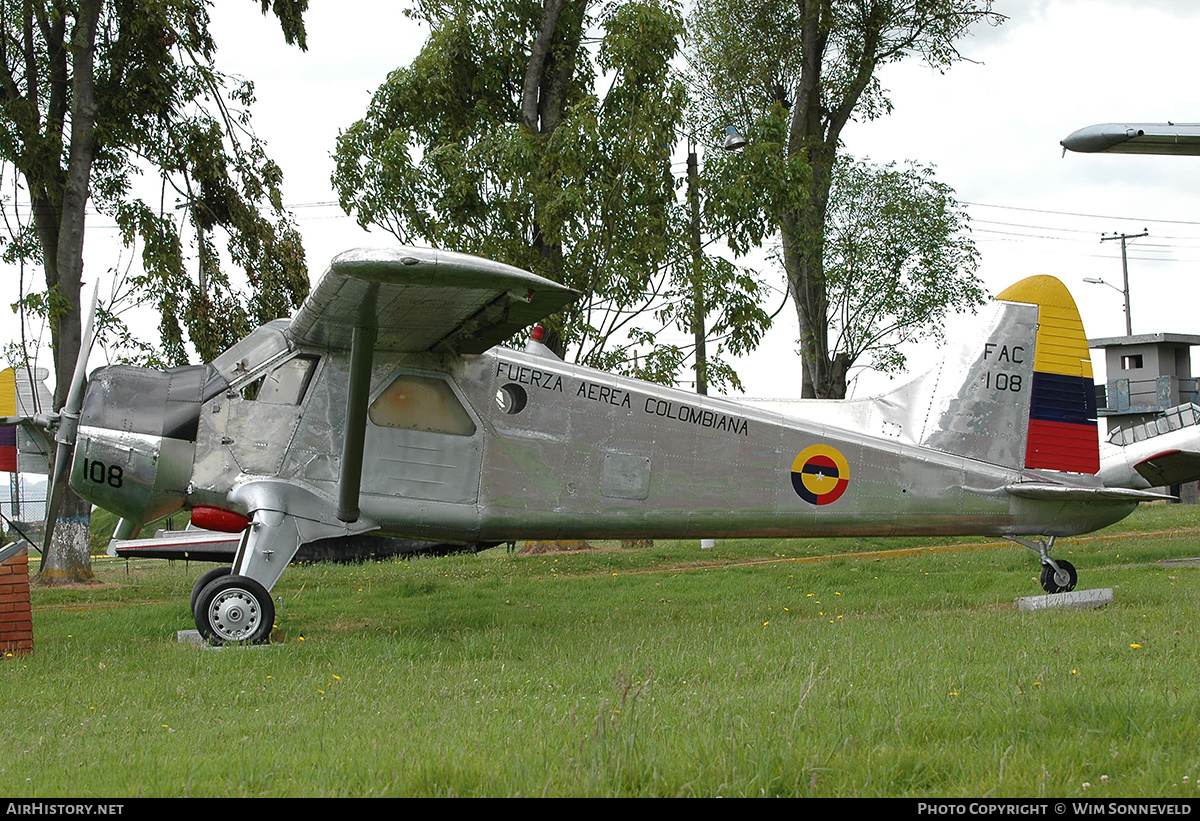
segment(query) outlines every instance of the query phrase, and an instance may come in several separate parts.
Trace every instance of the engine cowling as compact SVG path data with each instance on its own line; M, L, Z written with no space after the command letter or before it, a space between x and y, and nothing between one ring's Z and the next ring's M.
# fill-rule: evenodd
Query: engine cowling
M153 521L184 507L194 458L201 403L226 388L228 383L210 366L190 366L164 371L128 366L112 366L99 369L91 376L81 412L70 477L72 487L80 496L137 524Z

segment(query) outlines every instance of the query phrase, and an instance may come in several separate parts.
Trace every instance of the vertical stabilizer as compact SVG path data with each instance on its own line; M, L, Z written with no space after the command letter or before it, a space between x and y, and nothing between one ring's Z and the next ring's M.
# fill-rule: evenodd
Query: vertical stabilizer
M34 368L31 383L29 370L8 368L0 371L0 416L10 421L0 427L0 471L48 474L49 442L41 431L34 431L15 421L51 411L53 404L52 396L44 383L50 374L45 368Z
M1035 276L1020 281L998 295L998 300L1038 305L1039 311L1036 350L1032 379L1028 431L1026 441L1025 467L1092 474L1099 470L1099 445L1095 391L1089 352L1081 318L1069 291L1059 280L1049 276Z
M0 471L13 473L17 471L16 425L0 427ZM0 371L0 416L16 416L16 392L15 373L11 367Z

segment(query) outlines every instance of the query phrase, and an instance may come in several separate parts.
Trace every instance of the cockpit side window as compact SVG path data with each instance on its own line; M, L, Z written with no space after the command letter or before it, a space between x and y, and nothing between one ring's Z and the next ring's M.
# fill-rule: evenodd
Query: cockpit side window
M241 392L243 398L268 404L287 405L297 405L302 402L315 370L317 358L308 356L297 356L282 363L269 371L259 378L243 386Z
M476 425L448 383L442 379L410 374L400 374L371 404L368 411L369 420L377 426L472 437L476 431Z

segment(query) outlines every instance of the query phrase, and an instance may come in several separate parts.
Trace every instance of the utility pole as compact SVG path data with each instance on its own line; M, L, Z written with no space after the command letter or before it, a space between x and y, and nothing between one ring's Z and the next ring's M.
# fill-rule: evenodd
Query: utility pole
M706 308L703 289L703 252L701 236L698 167L698 161L694 139L689 134L689 150L687 167L692 259L693 314L691 323L694 337L695 351L695 380L696 394L707 395L707 367L705 322Z
M1127 336L1132 336L1130 306L1128 271L1126 248L1128 240L1148 236L1148 231L1144 229L1141 233L1132 235L1114 232L1113 236L1101 236L1101 242L1119 239L1121 243L1121 254L1123 274L1123 291L1125 303L1125 312Z

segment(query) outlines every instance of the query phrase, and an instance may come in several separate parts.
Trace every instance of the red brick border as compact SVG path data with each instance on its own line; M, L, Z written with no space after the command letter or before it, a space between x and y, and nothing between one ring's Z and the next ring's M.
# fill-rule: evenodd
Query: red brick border
M0 656L7 657L27 654L33 651L33 638L27 550L21 550L0 564Z

